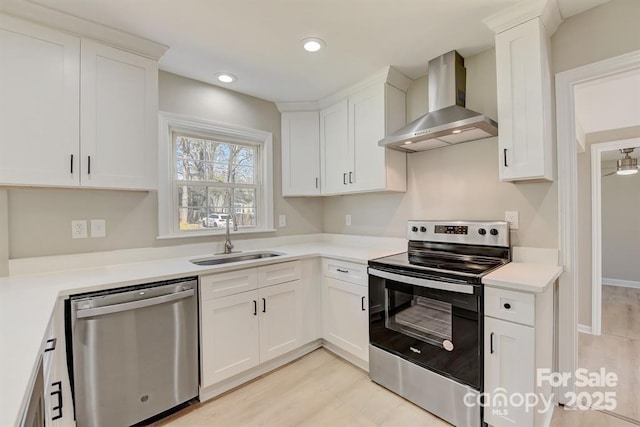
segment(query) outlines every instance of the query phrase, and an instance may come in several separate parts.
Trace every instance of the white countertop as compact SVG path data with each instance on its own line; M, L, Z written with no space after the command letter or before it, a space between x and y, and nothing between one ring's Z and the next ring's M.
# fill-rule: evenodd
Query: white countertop
M219 272L317 256L339 259L358 263L399 252L397 244L381 245L352 245L333 242L316 242L258 249L281 252L285 254L276 258L264 259L212 266L199 266L189 263L190 259L207 257L211 254L157 260L125 264L98 266L90 268L0 278L0 335L1 339L0 364L0 426L16 425L22 406L27 398L26 394L34 380L37 361L44 348L45 341L44 336L58 298L80 293L164 280Z
M536 293L541 293L559 277L564 267L548 264L517 262L512 262L490 273L482 278L482 284L510 290L521 291Z

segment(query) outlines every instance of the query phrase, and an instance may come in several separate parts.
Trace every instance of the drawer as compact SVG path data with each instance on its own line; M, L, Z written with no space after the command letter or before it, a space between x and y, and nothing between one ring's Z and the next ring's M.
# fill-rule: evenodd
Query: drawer
M200 287L201 297L203 301L222 297L247 291L257 289L258 279L258 272L256 268L251 269L247 269L218 274L209 275L200 277Z
M293 261L289 262L268 265L258 268L258 279L259 287L264 287L297 280L301 278L301 266L300 261Z
M368 286L367 266L366 265L337 260L331 259L323 259L323 275L329 277L349 282L363 286Z
M534 326L535 320L535 296L529 293L512 291L493 288L489 287L484 287L485 305L485 315L530 326Z

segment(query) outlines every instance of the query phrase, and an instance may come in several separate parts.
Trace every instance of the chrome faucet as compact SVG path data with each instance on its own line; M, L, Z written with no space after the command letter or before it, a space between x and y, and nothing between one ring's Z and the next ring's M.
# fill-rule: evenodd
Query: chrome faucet
M229 207L229 212L226 219L226 237L224 245L224 254L232 254L234 246L231 241L230 236L230 226L229 221L233 218L233 227L234 231L238 231L237 224L235 214L232 215L233 209L232 191L229 198L230 202Z

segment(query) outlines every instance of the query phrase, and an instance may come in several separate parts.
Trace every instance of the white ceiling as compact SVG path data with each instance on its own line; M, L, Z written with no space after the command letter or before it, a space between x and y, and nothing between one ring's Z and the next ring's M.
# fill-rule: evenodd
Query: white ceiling
M482 19L516 3L520 0L190 0L23 0L89 20L164 44L170 47L160 62L160 69L214 84L219 84L213 77L218 72L229 72L238 76L238 81L224 87L272 101L315 101L372 75L385 66L391 65L412 79L426 74L428 60L454 49L464 57L492 48L495 35L483 24ZM609 0L558 0L564 18ZM299 42L305 37L320 37L326 41L326 49L314 54L306 53Z

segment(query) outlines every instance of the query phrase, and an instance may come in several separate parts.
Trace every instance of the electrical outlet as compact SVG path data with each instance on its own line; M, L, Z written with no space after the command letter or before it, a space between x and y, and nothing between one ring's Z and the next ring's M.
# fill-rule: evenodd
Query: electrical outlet
M282 214L280 215L279 216L279 227L286 227L286 215Z
M509 228L513 230L517 230L519 227L519 215L518 211L505 211L505 219L509 224Z
M106 237L106 221L102 219L93 219L90 221L91 229L91 237L93 238L102 237Z
M347 226L351 226L351 216L350 214L346 214L345 217L345 225Z
M87 221L85 220L72 220L71 226L72 228L72 238L75 239L86 238L88 237L87 230Z

